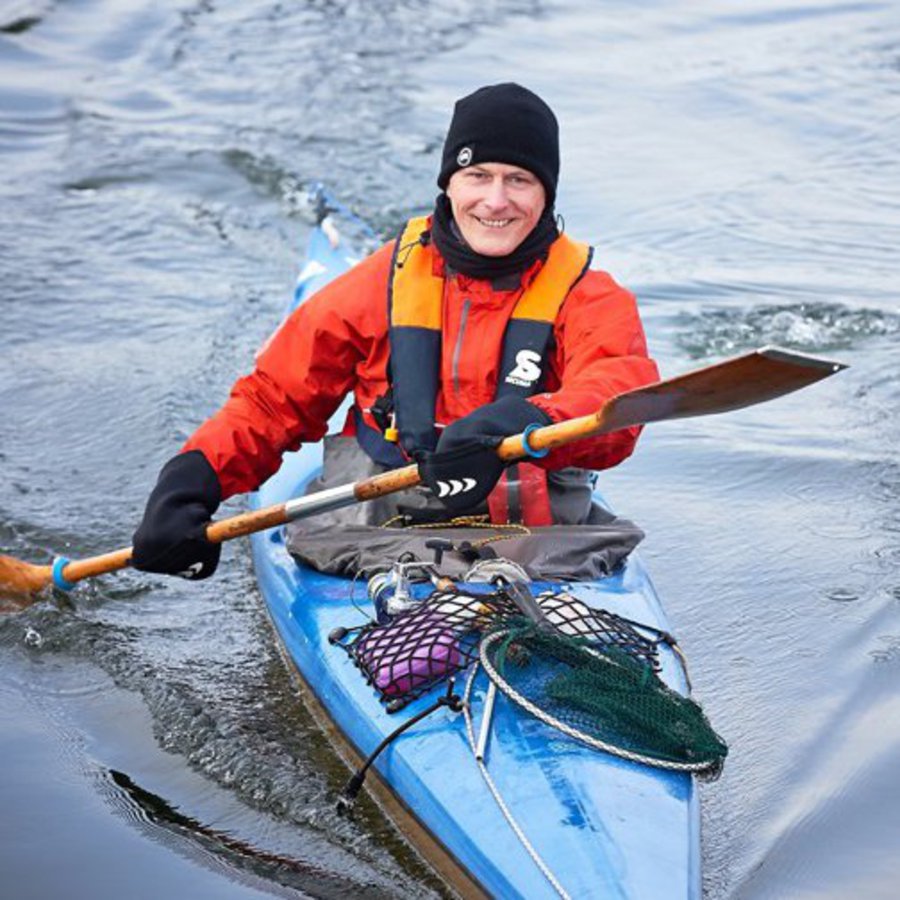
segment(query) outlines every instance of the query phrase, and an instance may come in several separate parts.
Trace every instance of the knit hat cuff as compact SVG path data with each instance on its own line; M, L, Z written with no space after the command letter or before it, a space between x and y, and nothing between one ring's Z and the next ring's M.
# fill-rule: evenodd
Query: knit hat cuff
M468 166L486 163L502 163L519 166L534 174L545 187L548 207L555 201L559 170L558 121L549 106L534 93L518 85L510 83L484 87L457 102L443 149L441 167L437 183L443 191L455 172Z

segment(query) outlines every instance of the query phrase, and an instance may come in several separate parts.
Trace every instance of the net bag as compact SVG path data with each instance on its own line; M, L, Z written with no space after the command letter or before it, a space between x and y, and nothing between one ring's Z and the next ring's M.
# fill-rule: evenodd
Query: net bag
M484 632L522 615L509 591L502 588L481 593L459 590L436 592L411 609L397 614L385 624L372 623L362 628L344 648L391 711L395 711L469 666L478 656L478 644ZM601 646L616 647L654 669L658 667L657 642L641 634L626 620L604 610L592 609L566 592L545 591L534 599L546 626L572 637L592 641Z
M383 701L389 704L389 711L396 711L471 664L477 656L480 632L504 613L503 599L496 594L482 595L468 593L438 591L412 609L398 614L386 624L371 624L363 628L345 648ZM507 615L514 611L506 608Z

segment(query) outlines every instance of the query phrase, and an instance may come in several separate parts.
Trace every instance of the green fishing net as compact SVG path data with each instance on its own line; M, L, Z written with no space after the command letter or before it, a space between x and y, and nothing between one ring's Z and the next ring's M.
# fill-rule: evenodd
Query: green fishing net
M588 744L638 762L715 777L721 769L728 750L696 702L668 687L649 663L615 644L603 644L580 637L568 636L521 618L501 623L485 635L481 647L481 662L501 691L544 722Z

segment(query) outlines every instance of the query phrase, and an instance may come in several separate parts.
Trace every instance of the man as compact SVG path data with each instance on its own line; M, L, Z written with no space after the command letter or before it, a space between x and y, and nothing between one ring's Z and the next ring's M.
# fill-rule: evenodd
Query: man
M594 412L609 396L657 380L633 297L607 274L591 268L592 250L560 233L554 209L559 169L558 125L552 110L537 95L514 83L484 87L457 102L443 150L437 202L431 217L409 221L400 236L298 307L259 354L254 372L236 383L226 404L189 439L182 451L163 468L134 539L133 565L138 569L202 578L215 571L220 550L202 537L205 525L223 499L255 488L278 468L283 451L324 438L328 420L349 392L355 401L340 439L326 442L325 477L346 481L415 460L431 493L401 496L413 510L432 509L440 496L445 516L484 510L495 521L519 520L531 525L588 522L592 511L588 470L612 467L632 453L640 428L631 428L557 449L546 456L505 468L494 449L507 434ZM452 481L466 489L447 491Z

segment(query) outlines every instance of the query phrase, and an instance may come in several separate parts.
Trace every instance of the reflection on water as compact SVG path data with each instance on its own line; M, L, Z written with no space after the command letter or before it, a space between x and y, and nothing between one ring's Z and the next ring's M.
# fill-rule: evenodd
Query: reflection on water
M547 95L563 121L564 161L559 206L573 235L597 242L599 260L641 297L652 347L666 375L768 342L836 356L853 368L803 394L720 419L685 421L648 429L636 457L602 478L604 493L649 532L643 549L690 660L697 693L733 750L723 779L704 788L704 884L707 897L894 896L893 861L900 825L892 805L900 729L894 693L900 636L900 521L897 254L900 237L900 24L894 5L767 1L739 10L718 4L542 3L537 0L336 2L165 5L24 0L0 12L0 304L0 551L41 563L56 553L83 556L127 544L159 465L218 403L282 314L305 233L302 191L320 179L385 236L431 201L442 134L452 100L481 83L517 78ZM0 785L24 843L0 845L2 868L42 866L42 831L31 806L68 832L56 842L60 875L45 869L49 894L112 896L100 861L71 883L90 849L78 827L134 863L115 896L131 892L148 870L190 896L327 895L347 885L406 897L440 890L372 806L342 820L330 802L346 775L294 695L260 608L246 547L228 546L217 578L195 586L125 572L0 620L3 734ZM115 693L106 678L133 700L104 714ZM54 776L73 790L53 793Z
M394 893L377 885L358 883L339 875L333 862L330 868L307 863L291 857L260 849L248 842L225 831L208 826L173 807L163 798L138 786L126 773L110 770L107 774L110 784L111 802L125 818L130 819L141 830L153 832L156 839L183 838L191 844L193 850L207 856L212 867L229 867L237 880L245 873L251 876L251 883L262 879L270 889L277 886L294 889L284 896L295 896L294 891L322 898L385 898Z

